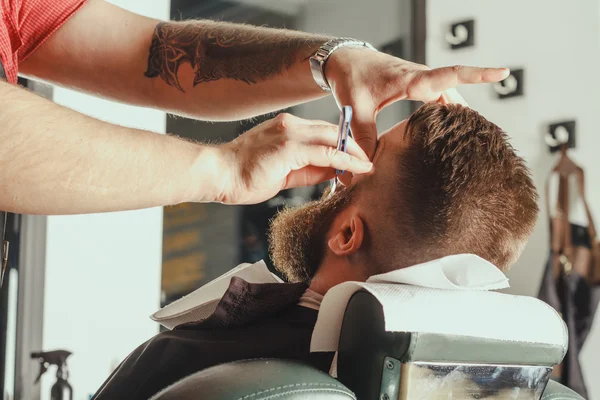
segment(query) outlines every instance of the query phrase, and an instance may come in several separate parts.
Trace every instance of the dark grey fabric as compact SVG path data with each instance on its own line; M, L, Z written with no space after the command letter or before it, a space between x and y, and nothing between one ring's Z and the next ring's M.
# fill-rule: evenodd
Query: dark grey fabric
M302 284L251 284L235 276L231 281L229 288L212 315L204 321L184 325L170 331L160 333L133 351L105 382L94 396L93 400L113 400L117 399L146 400L160 391L187 376L216 365L245 359L272 358L295 360L324 371L328 373L333 357L332 353L310 353L310 342L318 311L295 305L307 287Z

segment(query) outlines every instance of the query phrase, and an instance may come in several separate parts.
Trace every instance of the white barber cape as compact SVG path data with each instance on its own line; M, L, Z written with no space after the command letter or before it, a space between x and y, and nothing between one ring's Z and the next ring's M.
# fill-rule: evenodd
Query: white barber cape
M431 288L449 290L494 290L508 287L508 279L496 266L473 254L460 254L446 257L410 267L383 274L373 276L364 283L347 282L336 287L351 283L355 289L352 293L366 285L378 283L412 285ZM251 283L282 283L280 279L269 271L265 263L261 261L254 264L242 264L218 278L210 282L188 295L172 303L153 314L151 318L168 329L172 329L181 324L200 321L209 317L214 311L219 301L227 290L232 277L237 276ZM321 343L314 351L326 351L323 347L332 347ZM336 299L335 304L341 307L343 303ZM352 291L344 290L346 297ZM331 297L328 292L324 299ZM339 315L340 325L343 315ZM344 304L341 313L346 309ZM319 314L319 321L323 320Z

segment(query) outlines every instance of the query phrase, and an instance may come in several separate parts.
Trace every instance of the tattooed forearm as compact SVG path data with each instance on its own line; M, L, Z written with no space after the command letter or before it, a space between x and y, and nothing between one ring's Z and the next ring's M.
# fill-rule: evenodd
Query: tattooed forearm
M231 24L230 23L198 22L160 23L156 26L149 52L148 67L145 76L151 78L160 77L168 84L183 91L178 76L179 67L184 63L188 63L192 66L194 73L193 85L225 78L237 80L252 84L278 74L298 61L308 58L327 38L287 31Z

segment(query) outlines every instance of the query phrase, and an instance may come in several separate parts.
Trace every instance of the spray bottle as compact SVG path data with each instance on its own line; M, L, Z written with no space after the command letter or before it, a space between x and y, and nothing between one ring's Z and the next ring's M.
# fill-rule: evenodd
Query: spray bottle
M40 380L43 374L48 370L49 366L53 365L57 365L56 379L57 379L51 389L51 400L73 400L73 391L71 386L68 381L68 373L66 360L72 353L65 350L54 350L56 351L42 352L36 352L31 354L31 358L39 360L40 366L40 371L35 382L37 384Z

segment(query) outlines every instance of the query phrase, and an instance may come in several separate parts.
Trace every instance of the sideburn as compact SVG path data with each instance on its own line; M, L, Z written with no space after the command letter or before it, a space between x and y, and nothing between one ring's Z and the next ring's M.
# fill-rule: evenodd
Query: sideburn
M293 208L286 208L279 212L271 222L269 233L269 244L271 258L277 270L284 274L287 280L291 282L303 282L309 284L323 259L326 249L326 236L333 221L338 214L342 210L349 204L352 197L353 187L341 189L329 198L327 190L321 199Z

